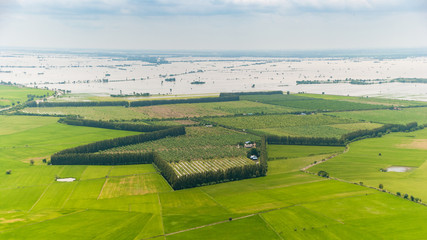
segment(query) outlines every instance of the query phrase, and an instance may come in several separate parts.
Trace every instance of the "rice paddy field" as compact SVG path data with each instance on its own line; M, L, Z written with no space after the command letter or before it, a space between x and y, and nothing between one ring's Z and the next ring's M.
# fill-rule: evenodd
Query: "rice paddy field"
M137 134L133 132L59 124L56 117L0 115L0 239L367 239L421 239L426 236L427 206L394 195L397 191L427 200L425 172L427 129L404 133L392 133L379 138L367 139L351 143L346 152L344 147L268 145L268 176L174 191L151 163L125 166L47 165L42 159L49 160L50 155L63 149L105 139ZM150 151L154 149L180 173L226 168L234 164L255 164L245 157L248 150L240 145L247 141L259 141L261 137L241 130L246 129L299 134L304 134L317 126L329 127L327 131L314 130L310 135L324 136L334 128L337 136L344 132L376 128L386 122L364 119L319 115L288 115L288 106L268 105L271 115L210 117L202 120L225 126L187 126L185 136L173 137L109 150L115 152ZM242 103L216 103L200 115L209 116L211 110L226 112L231 115L262 111L264 102L249 100ZM332 178L324 178L300 170L314 163L321 163L308 168L309 172L327 171ZM410 167L408 172L384 172L379 170L394 166ZM127 114L122 112L116 112L104 118L102 114L94 113L93 119L111 119L112 115ZM56 182L56 177L77 179L72 182ZM424 108L407 108L417 114L423 114ZM332 114L347 114L366 111L352 111ZM374 189L383 184L385 192Z

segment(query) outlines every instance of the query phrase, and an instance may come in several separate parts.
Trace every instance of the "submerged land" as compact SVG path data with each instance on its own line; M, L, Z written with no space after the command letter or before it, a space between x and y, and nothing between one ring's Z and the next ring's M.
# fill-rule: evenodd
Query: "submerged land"
M118 98L91 96L89 101L77 101L73 96L43 89L25 88L11 85L0 85L3 110L0 116L0 239L317 239L419 239L427 235L424 223L427 219L426 192L424 187L427 182L426 154L427 150L427 102L369 97L351 97L322 94L299 94L291 92L259 92L165 98ZM56 181L72 177L74 181ZM258 159L250 159L257 154Z

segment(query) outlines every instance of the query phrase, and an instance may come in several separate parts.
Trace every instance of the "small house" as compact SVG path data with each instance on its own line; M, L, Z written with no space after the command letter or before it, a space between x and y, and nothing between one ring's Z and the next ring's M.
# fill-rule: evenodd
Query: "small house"
M251 155L250 158L252 160L258 160L258 157L255 155Z
M245 148L255 148L256 147L256 143L254 143L250 141L246 141L244 145Z

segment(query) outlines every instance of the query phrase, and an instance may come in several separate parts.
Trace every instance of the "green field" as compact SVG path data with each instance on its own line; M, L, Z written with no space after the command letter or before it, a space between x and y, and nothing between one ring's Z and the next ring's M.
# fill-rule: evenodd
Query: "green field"
M54 92L49 90L37 89L33 88L29 88L14 86L0 85L0 107L13 106L11 105L16 104L23 103L28 100L28 95L44 96L48 97L48 96L53 94Z
M43 159L60 150L96 141L139 133L97 128L71 126L57 123L58 117L0 116L0 173L0 222L0 239L286 239L423 239L426 235L427 207L391 194L370 188L383 184L385 191L406 193L427 200L427 193L424 187L427 182L426 156L427 152L427 129L404 133L392 133L379 138L372 138L350 143L348 151L343 153L345 147L268 145L269 160L267 176L174 191L152 164L117 166L54 166L43 163ZM109 151L156 151L164 158L176 165L182 164L182 160L194 160L176 169L215 169L241 160L252 164L251 160L245 159L247 149L237 145L249 140L259 141L261 137L240 131L219 127L192 126L185 129L188 134L114 149ZM227 117L210 117L209 121L235 128L278 132L286 134L329 136L361 129L372 129L382 125L316 114L312 115L274 115ZM260 103L248 106L251 102L208 103L214 111L221 111L231 114L261 111L264 105ZM364 112L409 112L407 117L388 118L390 122L402 123L415 116L422 120L425 108L413 108L400 111L360 111L340 113L345 114ZM320 162L308 170L314 172L325 169L333 178L324 178L300 171L303 167ZM391 166L402 166L413 167L412 171L400 173L379 171ZM76 182L56 182L54 177L75 177ZM105 112L106 119L113 117L121 118L122 112ZM281 106L269 107L265 111L284 111ZM100 119L101 113L93 113L94 119ZM90 114L90 108L83 110ZM386 113L382 118L387 119Z
M414 132L406 133L395 133L379 138L368 139L350 144L350 149L348 153L339 156L312 168L309 170L315 172L321 170L325 170L332 176L355 182L362 182L369 186L377 187L382 183L385 189L394 193L399 192L403 194L407 193L414 196L423 199L427 199L427 193L423 187L427 182L426 158L427 150L427 129ZM380 172L381 168L385 169L392 166L404 166L413 167L414 169L408 172Z
M310 96L294 95L296 94L289 95L275 94L273 95L252 95L242 96L241 99L245 100L261 102L262 103L277 105L297 109L300 111L332 111L355 110L377 109L386 108L388 107L384 105L373 104L369 104L357 102L344 101L328 99L314 98Z
M301 146L289 145L275 145L269 144L267 149L268 151L268 155L270 160L289 158L295 158L311 156L317 155L337 153L338 152L342 152L344 149L344 147L324 146L305 146L299 145Z
M380 123L394 123L405 124L411 122L416 122L419 124L427 124L427 108L423 107L419 107L417 108L403 108L400 110L383 110L361 111L343 112L331 113L331 115L357 120L362 120Z
M354 97L348 96L330 95L308 94L299 94L299 96L302 96L314 98L319 98L329 100L335 100L352 102L369 104L380 105L384 105L390 107L395 106L399 107L412 106L425 106L427 102L417 101L403 100L387 98L369 97Z

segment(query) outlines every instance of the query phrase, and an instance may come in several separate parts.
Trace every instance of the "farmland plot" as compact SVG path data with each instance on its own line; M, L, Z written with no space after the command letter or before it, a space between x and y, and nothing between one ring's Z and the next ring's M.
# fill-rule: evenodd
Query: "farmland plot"
M189 174L200 173L210 171L225 170L229 168L234 167L242 166L250 164L255 164L255 162L244 157L238 157L234 158L230 158L214 159L207 161L200 160L192 161L185 161L175 162L171 163L172 166L176 173L177 173L178 177Z

